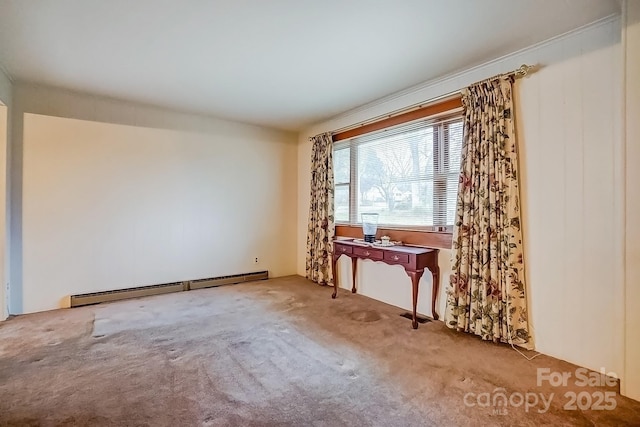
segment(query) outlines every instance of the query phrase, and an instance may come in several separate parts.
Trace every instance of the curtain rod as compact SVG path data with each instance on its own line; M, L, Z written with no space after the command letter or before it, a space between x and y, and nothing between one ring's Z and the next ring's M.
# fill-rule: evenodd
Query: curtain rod
M460 95L463 89L460 89L417 104L379 116L331 131L332 135L356 128L388 118L420 108L438 101L445 100L454 96ZM502 77L514 76L516 78L524 77L534 70L535 66L523 64L515 70L501 74L470 84L472 85Z

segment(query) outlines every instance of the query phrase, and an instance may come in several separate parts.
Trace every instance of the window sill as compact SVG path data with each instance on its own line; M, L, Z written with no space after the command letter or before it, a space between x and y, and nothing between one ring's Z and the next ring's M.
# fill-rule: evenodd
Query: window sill
M440 231L418 231L404 230L396 228L379 228L376 235L378 237L385 235L389 236L394 241L400 241L404 244L415 245L443 249L451 249L452 245L452 232L448 231L444 232ZM363 238L362 226L357 226L345 224L336 224L335 229L335 236L344 237Z

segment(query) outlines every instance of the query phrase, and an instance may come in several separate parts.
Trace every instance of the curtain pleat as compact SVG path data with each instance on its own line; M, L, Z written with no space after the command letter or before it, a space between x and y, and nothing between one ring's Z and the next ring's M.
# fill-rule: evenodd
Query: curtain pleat
M511 343L528 347L530 342L524 272L517 152L512 94L513 78L500 77L471 86L463 91L464 119L464 138L452 250L452 272L448 289L445 322L448 327L479 335L482 339Z
M333 155L333 141L330 132L312 137L311 182L311 192L307 240L306 277L315 282L322 285L328 285L333 283L333 273L331 269L331 261L334 236L335 232L334 217L334 194Z

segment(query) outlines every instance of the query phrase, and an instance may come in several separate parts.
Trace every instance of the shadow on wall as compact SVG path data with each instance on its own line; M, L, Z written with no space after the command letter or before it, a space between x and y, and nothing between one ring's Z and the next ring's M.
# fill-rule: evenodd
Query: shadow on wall
M8 108L4 102L0 99L0 185L2 197L0 197L0 243L0 273L0 320L4 320L9 315L9 299L8 276L7 272L8 262L7 263L8 254L7 211L6 207L7 195L6 166L7 164L7 143L9 139L8 116Z

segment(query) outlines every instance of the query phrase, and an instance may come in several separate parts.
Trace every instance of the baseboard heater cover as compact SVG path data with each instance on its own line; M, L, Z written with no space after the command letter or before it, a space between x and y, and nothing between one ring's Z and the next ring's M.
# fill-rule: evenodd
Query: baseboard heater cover
M185 284L182 282L171 283L154 285L108 291L83 294L71 295L71 307L76 307L80 306L127 299L182 291L185 290Z
M189 282L189 289L199 289L224 285L229 284L234 284L251 281L264 280L268 279L268 271L261 271L252 273L223 276L215 278L210 278L194 280Z
M70 300L70 306L75 307L134 298L148 296L212 287L230 284L235 284L244 282L268 279L268 271L257 272L240 274L172 283L154 285L122 289L84 294L71 295Z

